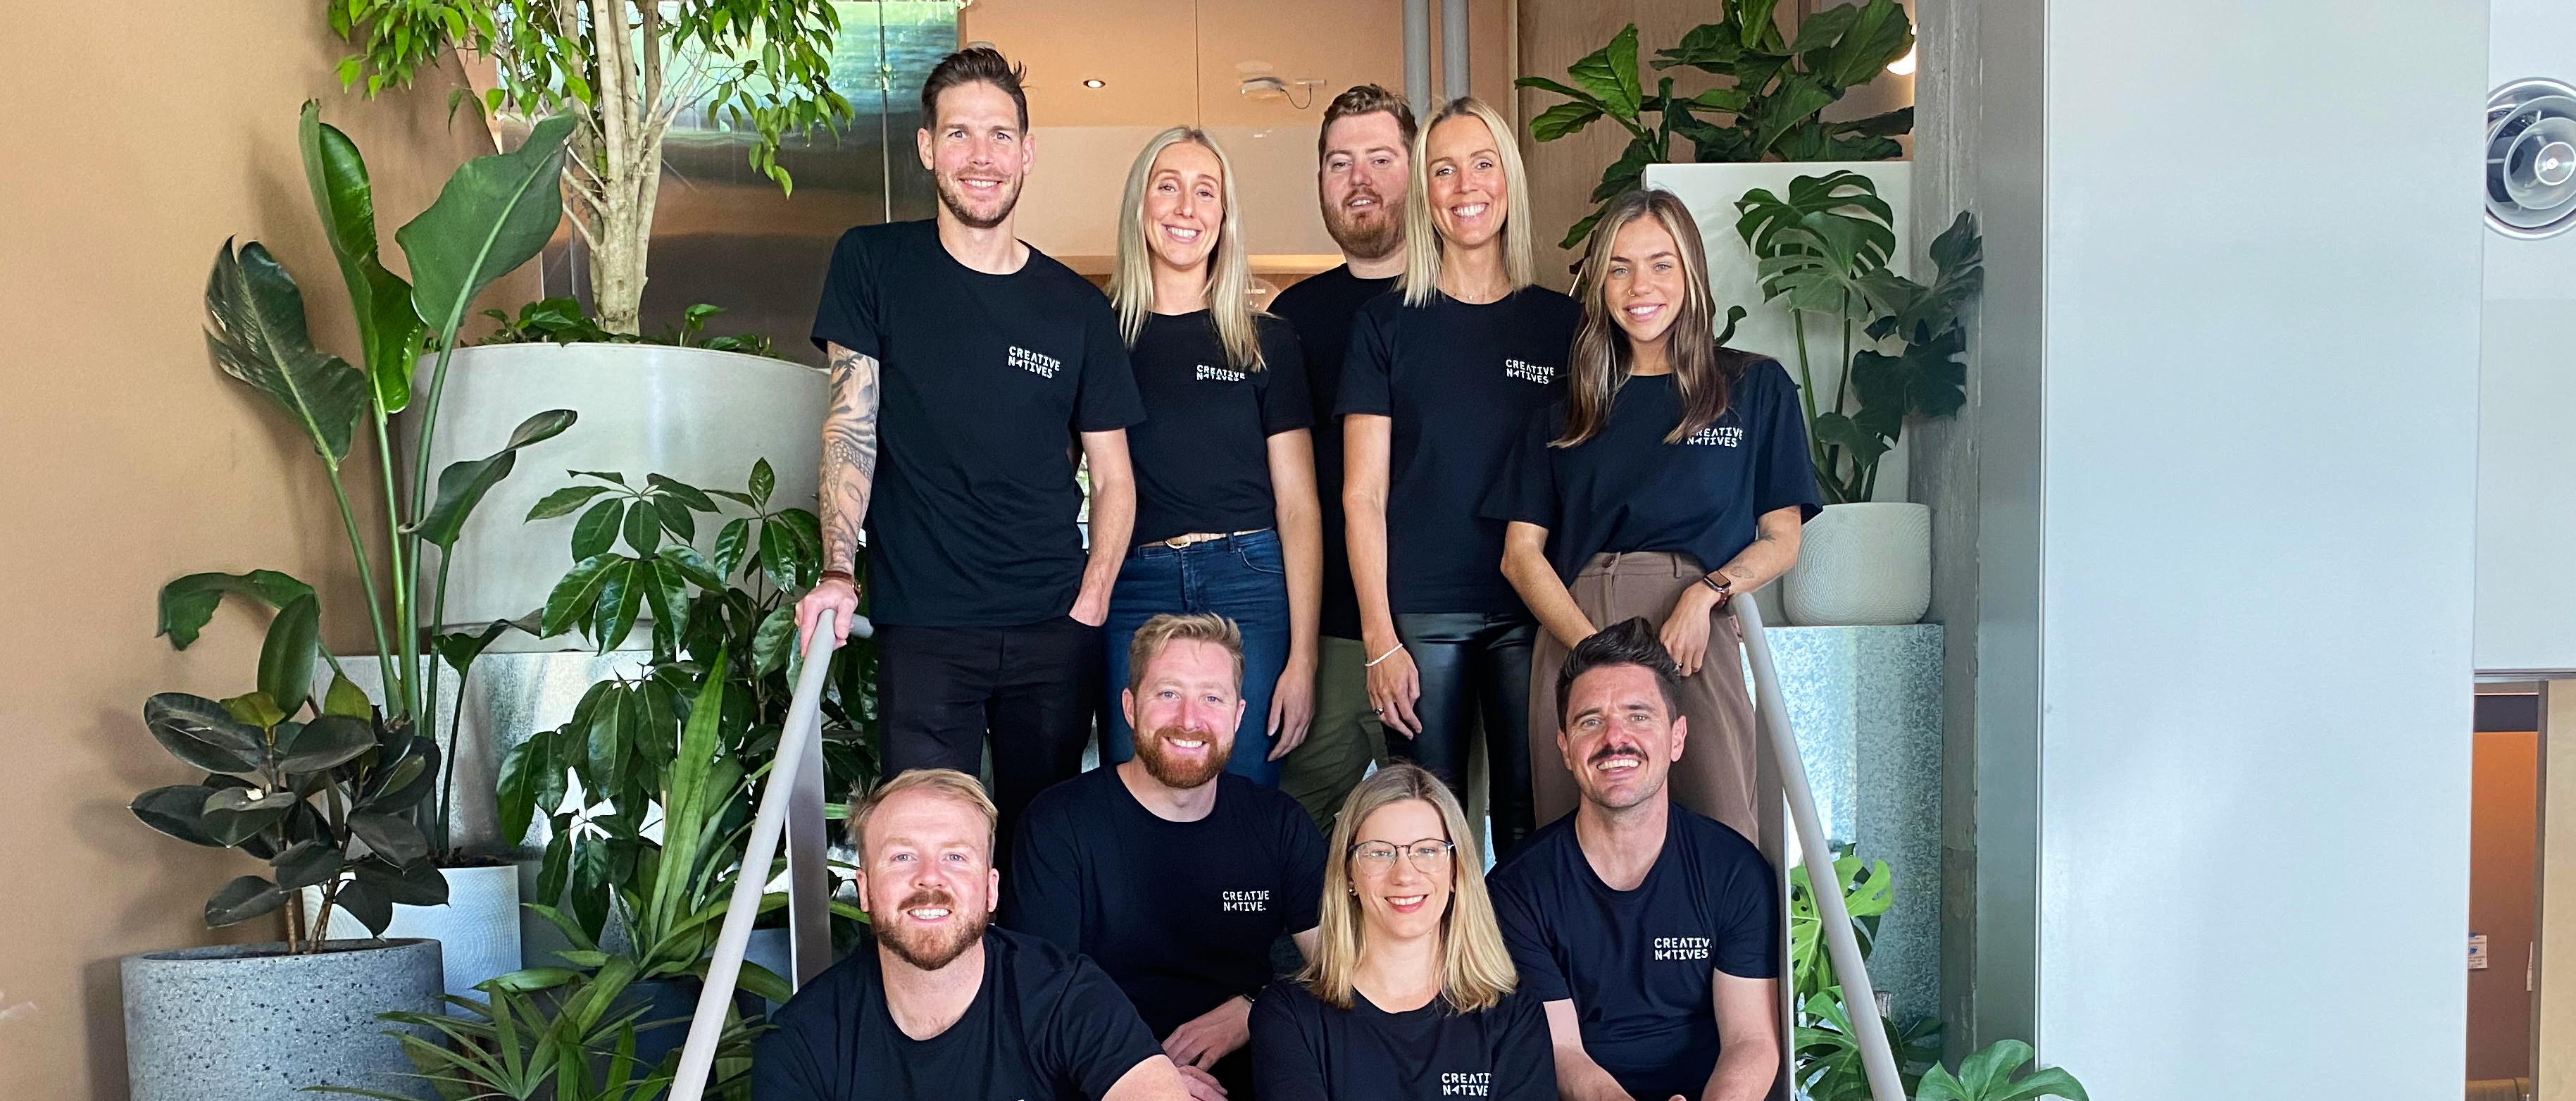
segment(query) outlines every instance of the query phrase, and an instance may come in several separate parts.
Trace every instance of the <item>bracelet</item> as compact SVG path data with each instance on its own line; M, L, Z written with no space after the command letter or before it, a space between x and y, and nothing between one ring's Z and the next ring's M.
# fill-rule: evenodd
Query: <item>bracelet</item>
M818 585L821 581L838 580L851 585L855 588L855 579L851 571L838 569L827 569L820 572L818 579Z
M1388 659L1398 652L1404 650L1403 644L1399 643L1388 651L1365 663L1365 668L1372 668Z

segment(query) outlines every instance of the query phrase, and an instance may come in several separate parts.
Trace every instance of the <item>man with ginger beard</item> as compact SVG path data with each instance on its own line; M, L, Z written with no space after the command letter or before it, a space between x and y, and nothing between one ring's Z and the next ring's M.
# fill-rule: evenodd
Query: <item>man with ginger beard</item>
M1734 829L1671 802L1664 782L1685 748L1687 723L1680 715L1680 673L1652 623L1634 617L1602 630L1575 647L1558 674L1559 748L1582 796L1576 810L1537 832L1490 881L1499 924L1520 976L1520 991L1540 999L1549 1024L1560 1096L1572 1101L1751 1101L1768 1096L1779 1066L1777 910L1772 871L1760 852Z
M1318 415L1311 431L1322 518L1324 564L1314 716L1306 739L1284 759L1279 787L1304 805L1321 830L1329 830L1340 804L1383 751L1383 734L1367 694L1358 607L1344 543L1342 435L1333 411L1354 319L1361 305L1392 288L1405 265L1403 214L1416 121L1401 95L1371 83L1350 88L1327 106L1319 136L1319 196L1323 221L1345 257L1344 265L1299 281L1278 294L1270 310L1296 328L1304 353L1308 385Z
M1135 732L1135 757L1062 783L1039 796L1020 823L1002 925L1095 960L1131 1001L1198 1101L1250 1098L1249 1019L1252 1001L1272 979L1271 947L1283 933L1311 954L1326 858L1322 839L1298 802L1225 769L1245 705L1241 697L1242 657L1239 630L1222 616L1158 615L1139 628L1130 647L1130 679L1120 701Z
M1096 965L1048 943L988 926L1001 876L991 865L996 808L973 778L951 770L915 770L888 780L853 808L849 830L860 859L857 887L871 917L871 941L817 977L776 1013L754 1051L752 1101L949 1101L972 1098L1041 1101L1178 1101L1186 1095L1176 1072L1123 996Z

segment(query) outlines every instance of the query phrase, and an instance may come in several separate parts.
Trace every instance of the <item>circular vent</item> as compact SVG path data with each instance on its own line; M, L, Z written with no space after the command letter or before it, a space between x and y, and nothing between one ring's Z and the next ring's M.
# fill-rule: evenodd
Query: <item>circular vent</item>
M2488 223L2500 233L2523 238L2547 237L2576 227L2576 87L2550 79L2527 79L2503 86L2491 96L2487 111L2486 210Z

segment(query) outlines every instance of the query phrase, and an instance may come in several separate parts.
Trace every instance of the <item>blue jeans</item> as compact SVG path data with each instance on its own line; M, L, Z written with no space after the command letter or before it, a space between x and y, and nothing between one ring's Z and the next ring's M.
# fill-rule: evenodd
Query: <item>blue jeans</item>
M1234 620L1242 634L1244 654L1243 713L1227 770L1270 787L1277 785L1280 763L1269 760L1268 716L1276 683L1284 668L1290 646L1290 621L1282 551L1276 531L1267 530L1174 548L1155 542L1131 550L1114 587L1105 626L1107 695L1104 762L1122 762L1133 756L1133 734L1120 702L1129 680L1129 643L1138 629L1156 614L1214 613Z

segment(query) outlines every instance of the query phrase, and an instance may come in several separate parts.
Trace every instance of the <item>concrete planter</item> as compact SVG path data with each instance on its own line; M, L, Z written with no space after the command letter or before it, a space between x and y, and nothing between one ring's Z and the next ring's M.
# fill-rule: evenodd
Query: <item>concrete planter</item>
M409 1074L412 1066L377 1014L395 1011L436 1012L442 972L440 944L428 940L332 941L323 952L287 956L281 943L206 947L125 957L120 965L132 1101L275 1101L312 1085L339 1085L423 1098L435 1096Z
M739 353L643 344L518 344L463 348L450 359L430 461L434 477L451 463L491 455L525 417L551 409L573 409L580 418L570 430L523 453L514 473L491 491L465 526L448 579L447 625L474 625L523 617L536 610L572 563L566 554L573 518L530 526L523 520L544 495L572 483L566 470L618 471L639 487L648 474L660 473L702 488L740 489L755 460L767 458L777 480L770 507L813 507L827 385L823 372L794 363ZM726 503L724 514L698 517L703 548L739 506ZM428 547L419 568L424 599L436 583L439 555ZM525 638L511 634L497 649L532 649ZM406 414L403 435L415 439L419 418ZM419 385L428 386L429 361L423 360Z
M1782 602L1791 622L1799 626L1888 626L1916 623L1928 608L1931 591L1930 509L1925 505L1902 503L1856 503L1829 505L1803 528L1797 565L1782 578Z

